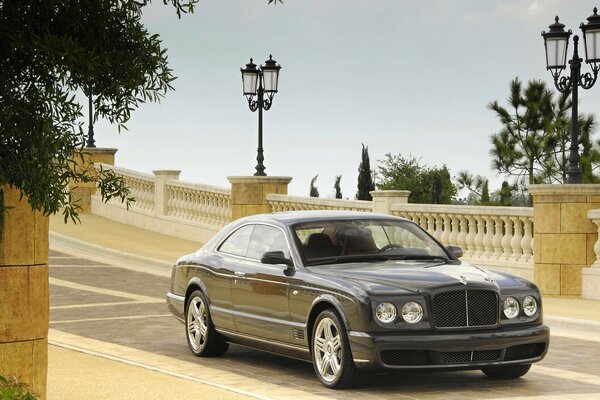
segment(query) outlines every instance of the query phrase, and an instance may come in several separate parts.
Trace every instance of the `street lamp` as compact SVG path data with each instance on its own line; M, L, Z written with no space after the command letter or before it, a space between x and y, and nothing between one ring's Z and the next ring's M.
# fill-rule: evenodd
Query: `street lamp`
M568 43L572 30L564 31L565 24L559 23L559 17L555 16L555 22L549 26L550 32L542 31L545 46L547 70L550 70L554 80L555 87L562 93L572 92L572 128L567 183L582 183L582 173L579 163L580 157L579 152L578 109L578 87L580 86L585 89L590 89L596 81L600 67L600 17L597 13L597 8L593 8L594 14L587 18L588 24L580 23L580 28L583 32L586 57L586 63L590 64L593 74L589 72L581 75L581 59L578 53L578 44L579 38L576 34L573 38L574 49L573 58L569 61L570 69L570 76L561 76L562 70L566 68L566 62Z
M265 171L262 138L262 113L263 109L266 111L270 109L275 93L277 93L279 71L281 66L277 65L270 55L264 66L262 65L258 68L253 62L252 57L245 68L241 68L243 87L243 94L247 97L249 109L253 112L258 110L258 143L256 172L253 176L266 176Z
M88 98L88 110L89 118L88 135L86 147L91 148L95 148L94 132L93 125L93 86L91 83L84 89L84 93Z

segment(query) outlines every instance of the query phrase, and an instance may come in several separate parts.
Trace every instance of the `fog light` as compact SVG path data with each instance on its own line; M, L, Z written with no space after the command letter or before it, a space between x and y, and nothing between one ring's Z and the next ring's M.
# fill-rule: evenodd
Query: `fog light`
M407 302L402 308L402 317L407 323L414 324L418 322L422 319L423 315L423 308L419 303L415 302Z
M536 299L534 297L530 296L526 296L523 302L523 310L525 314L529 317L533 316L537 311L538 308Z
M397 311L395 306L388 302L383 302L378 305L376 309L376 316L379 321L383 323L390 323L395 321L397 315Z
M517 317L519 313L519 309L520 309L518 301L513 297L509 297L504 300L503 305L503 311L505 316L510 319L513 319Z

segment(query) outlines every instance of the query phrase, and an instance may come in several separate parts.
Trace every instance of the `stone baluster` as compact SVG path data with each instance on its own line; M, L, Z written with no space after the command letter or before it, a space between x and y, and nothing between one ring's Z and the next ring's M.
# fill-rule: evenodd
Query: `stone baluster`
M500 259L508 261L512 255L512 245L513 227L511 218L507 216L503 216L502 219L504 223L504 234L501 241L502 249L502 253Z
M431 214L434 222L435 230L434 229L433 235L437 240L441 242L441 238L443 231L443 222L442 215L438 214Z
M600 219L594 218L593 217L592 221L597 227L597 239L593 247L594 252L596 256L596 260L592 263L591 267L596 268L600 268Z
M511 242L512 253L509 260L516 262L520 260L523 255L522 247L521 243L523 238L522 231L522 222L521 218L517 217L511 217L514 227L514 232L512 237Z
M529 261L532 257L533 253L532 251L533 247L533 223L532 218L528 217L523 217L522 219L524 226L524 233L523 238L521 242L521 246L523 250L523 258L519 261L523 261L525 262Z
M477 228L477 233L474 239L476 249L473 257L479 258L483 258L484 250L483 239L485 235L485 223L484 219L480 216L475 217Z
M450 244L449 237L450 237L451 229L451 222L450 217L446 214L441 214L438 220L438 224L442 226L441 234L440 235L440 241L446 246Z
M448 217L449 222L448 223L450 232L448 236L448 244L451 245L457 245L458 243L457 239L460 232L459 218L457 214L453 214L449 216Z
M494 251L493 242L494 230L493 219L489 216L484 216L483 218L485 222L485 234L482 242L484 250L482 257L486 259L491 259L493 255Z
M475 241L476 236L477 232L477 221L474 216L468 215L470 216L465 217L467 221L467 234L465 237L465 242L466 250L465 254L469 257L475 257L477 251L477 247Z
M466 240L468 229L468 221L466 217L462 215L458 215L457 218L457 222L459 230L459 232L456 238L456 242L458 246L460 246L463 250L465 254L467 253L467 249Z
M492 258L497 260L502 258L503 254L503 238L504 238L503 234L504 226L503 219L499 216L495 216L491 219L493 219L494 234L492 238L493 254Z

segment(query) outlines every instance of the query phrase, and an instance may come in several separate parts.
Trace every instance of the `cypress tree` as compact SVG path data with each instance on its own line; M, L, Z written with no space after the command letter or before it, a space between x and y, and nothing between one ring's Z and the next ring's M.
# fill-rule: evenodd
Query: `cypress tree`
M358 178L358 183L357 185L358 191L356 195L356 199L361 200L366 200L371 201L373 196L368 192L375 190L374 183L372 177L369 157L368 150L368 146L362 145L362 159L358 169L359 173Z
M342 177L342 175L337 175L335 179L334 187L335 191L335 198L338 199L342 199L343 197L340 186L340 182Z

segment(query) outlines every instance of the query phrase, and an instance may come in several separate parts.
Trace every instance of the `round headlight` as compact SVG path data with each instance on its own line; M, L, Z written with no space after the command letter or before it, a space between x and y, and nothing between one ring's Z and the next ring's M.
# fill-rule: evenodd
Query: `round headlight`
M525 314L529 317L533 316L537 311L538 308L536 299L534 297L530 296L526 296L523 302L523 310Z
M377 306L376 311L376 316L379 321L383 323L390 323L395 321L397 315L397 311L395 306L388 302L382 302Z
M513 319L517 317L519 313L519 309L520 309L518 301L513 297L509 297L504 300L503 305L503 311L505 316L510 319Z
M408 323L413 324L418 322L422 320L423 314L423 308L419 303L411 301L405 304L402 308L402 316L404 320Z

